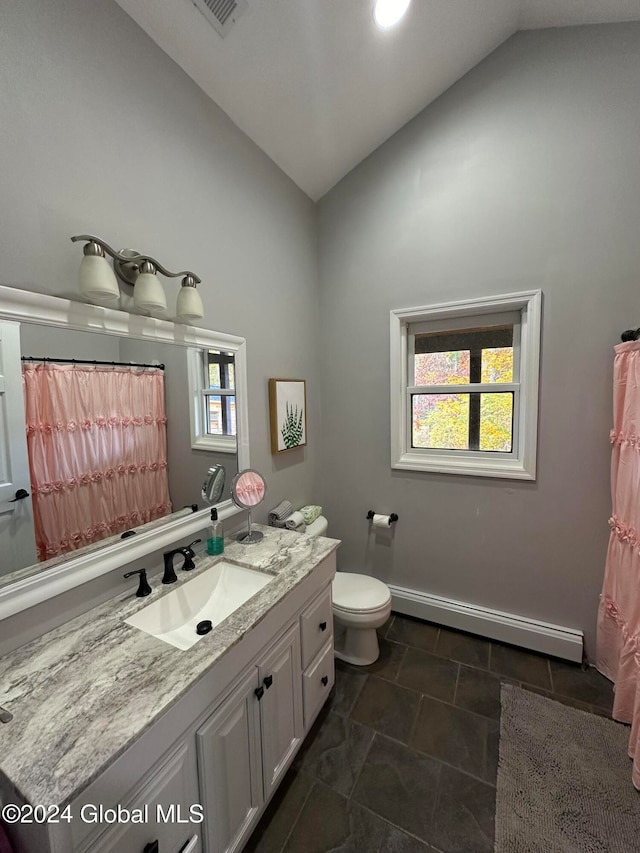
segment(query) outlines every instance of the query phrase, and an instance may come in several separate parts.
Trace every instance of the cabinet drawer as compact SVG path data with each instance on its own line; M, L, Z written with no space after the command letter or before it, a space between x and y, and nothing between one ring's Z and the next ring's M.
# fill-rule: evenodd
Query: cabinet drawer
M306 669L318 652L331 636L333 632L331 588L329 585L302 613L301 620L302 670Z
M309 669L303 673L303 702L305 731L309 727L315 716L329 694L334 683L334 664L333 643L329 642Z
M129 811L130 817L122 811L117 816L105 814L106 822L94 824L98 803L84 806L84 813L77 816L71 826L82 825L82 815L93 824L93 832L79 844L73 845L77 853L89 850L93 853L142 853L147 846L158 840L159 850L163 853L179 853L185 849L198 853L202 850L201 839L202 810L199 806L196 782L195 749L191 743L183 743L159 766L146 776L131 797L120 803L120 807ZM111 810L118 810L117 803ZM102 807L110 805L103 802Z

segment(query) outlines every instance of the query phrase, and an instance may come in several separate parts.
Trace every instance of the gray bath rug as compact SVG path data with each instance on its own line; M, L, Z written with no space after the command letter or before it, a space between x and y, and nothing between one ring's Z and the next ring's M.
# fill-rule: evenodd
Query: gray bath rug
M610 720L569 707L529 691L508 685L501 685L501 721L497 785L495 853L638 853L640 849L640 794L631 783L631 762L627 755L630 728Z

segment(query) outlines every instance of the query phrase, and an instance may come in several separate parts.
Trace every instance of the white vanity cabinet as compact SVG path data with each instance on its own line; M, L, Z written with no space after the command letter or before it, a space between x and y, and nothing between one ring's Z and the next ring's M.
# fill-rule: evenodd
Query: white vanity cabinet
M301 632L303 710L305 731L309 728L323 704L334 682L333 625L331 587L326 587L303 611L300 618Z
M104 824L89 822L100 816L96 809L97 803L85 802L72 825L75 830L74 853L175 853L202 853L200 825L190 821L194 804L199 804L194 743L188 739L181 743L144 777L131 796L120 804L127 812L113 815L114 823L104 831ZM78 828L92 830L88 834L77 832ZM200 818L197 808L194 817Z
M205 831L208 853L223 853L236 849L253 825L255 817L277 786L303 737L299 630L296 623L266 653L263 659L253 666L233 692L211 716L196 734L201 785L200 790L205 813Z
M70 804L73 820L49 825L12 827L12 842L17 853L240 853L333 686L333 637L331 607L331 582L335 573L335 551L324 558L228 650L116 758ZM146 809L144 822L101 820L98 809ZM3 783L0 773L0 800L20 803L20 798ZM188 666L189 651L176 652L175 666Z
M275 790L334 684L331 590L327 586L307 604L280 638L268 648L196 734L201 796L205 814L205 850L209 853L233 853L240 850L254 828L260 813Z

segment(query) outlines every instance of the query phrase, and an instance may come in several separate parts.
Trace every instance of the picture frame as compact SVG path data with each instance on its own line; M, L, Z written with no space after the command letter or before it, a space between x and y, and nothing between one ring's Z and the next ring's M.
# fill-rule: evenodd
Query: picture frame
M271 450L272 454L290 451L305 446L307 442L306 421L306 381L297 379L285 379L271 378L269 382L269 399Z

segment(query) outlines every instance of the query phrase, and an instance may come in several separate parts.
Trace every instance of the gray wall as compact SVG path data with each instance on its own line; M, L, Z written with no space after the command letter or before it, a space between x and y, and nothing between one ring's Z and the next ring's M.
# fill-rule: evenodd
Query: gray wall
M116 247L132 247L155 256L170 269L193 269L203 280L201 291L206 313L202 326L247 337L251 465L264 472L270 493L256 520L265 520L268 507L286 496L297 503L312 500L319 456L316 333L317 304L316 213L314 205L140 29L112 0L55 0L5 0L0 11L0 149L3 161L0 182L0 283L77 299L77 275L83 249L68 238L75 233L96 233ZM309 382L309 445L284 461L273 459L269 448L267 379L280 376L304 377ZM175 303L180 280L164 280L170 304Z
M322 386L323 481L321 491L333 535L345 539L338 558L342 568L359 567L401 585L586 631L587 651L593 656L595 619L608 535L612 349L623 329L640 324L638 225L640 221L640 172L637 159L640 134L640 25L635 24L518 33L353 171L320 204L320 355ZM390 467L389 386L389 310L522 290L542 287L544 298L538 474L536 483L392 471ZM367 537L366 509L400 514L392 547Z
M25 356L58 358L65 359L69 358L94 360L119 360L120 339L113 336L48 327L37 324L21 323L20 328L20 338L21 354Z

